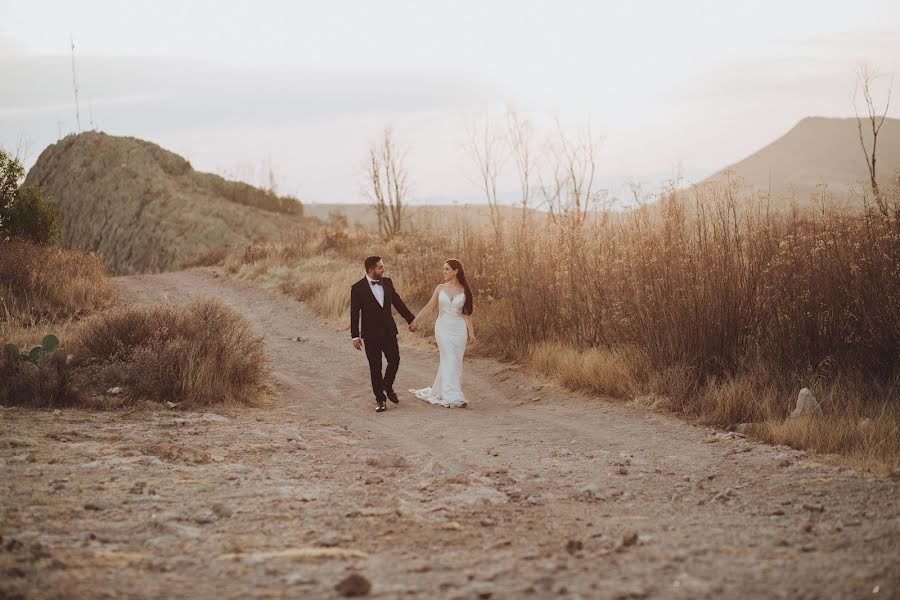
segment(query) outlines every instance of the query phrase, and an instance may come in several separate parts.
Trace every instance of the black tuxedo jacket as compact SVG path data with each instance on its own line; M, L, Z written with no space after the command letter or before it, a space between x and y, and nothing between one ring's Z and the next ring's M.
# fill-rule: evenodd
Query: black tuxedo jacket
M393 316L391 306L395 307L403 318L410 324L415 318L394 288L391 279L384 277L380 280L384 289L384 306L380 306L365 276L351 287L350 312L351 319L350 328L352 338L360 337L364 339L389 335L397 335L398 331ZM362 328L360 333L360 313L362 318Z

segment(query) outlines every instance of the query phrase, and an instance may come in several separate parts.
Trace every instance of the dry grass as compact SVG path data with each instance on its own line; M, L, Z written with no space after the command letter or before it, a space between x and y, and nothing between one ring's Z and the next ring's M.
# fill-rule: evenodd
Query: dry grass
M526 365L535 372L555 379L568 388L614 398L632 397L640 392L640 371L643 361L636 352L629 353L622 349L590 348L580 350L566 344L545 342L538 344L532 348L525 361Z
M107 277L105 269L95 256L74 251L14 241L0 244L0 303L3 311L0 323L0 337L9 337L15 328L28 328L47 323L76 319L109 306L119 293Z
M223 403L253 404L263 396L267 369L262 339L254 334L245 318L219 300L210 299L196 301L184 307L161 305L149 307L136 306L112 310L94 317L85 322L72 344L77 366L92 372L95 383L102 388L123 386L127 397L178 402L188 406L205 406Z
M574 219L532 220L526 228L511 220L500 236L459 222L443 229L414 232L388 244L333 222L315 238L292 244L253 246L222 261L230 272L276 287L304 301L328 320L345 327L348 286L363 273L359 263L366 254L382 254L389 272L413 310L424 302L439 279L440 264L450 255L462 259L476 295L477 352L519 361L571 388L671 410L722 428L745 422L762 423L754 431L765 440L820 452L837 452L868 469L900 469L900 449L895 441L900 415L897 383L900 369L900 186L888 191L880 204L852 211L830 204L824 189L813 209L773 211L768 198L743 191L736 182L664 194L657 204L627 213L601 213L579 226ZM811 426L785 421L801 387L811 387L821 400L827 417ZM857 425L867 419L864 433Z

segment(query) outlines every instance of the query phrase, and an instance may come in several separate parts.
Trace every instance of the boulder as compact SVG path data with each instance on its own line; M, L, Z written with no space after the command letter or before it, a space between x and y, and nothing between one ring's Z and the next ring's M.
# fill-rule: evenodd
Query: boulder
M822 410L812 391L807 388L803 388L798 395L796 407L789 417L792 419L800 417L818 417L823 415Z

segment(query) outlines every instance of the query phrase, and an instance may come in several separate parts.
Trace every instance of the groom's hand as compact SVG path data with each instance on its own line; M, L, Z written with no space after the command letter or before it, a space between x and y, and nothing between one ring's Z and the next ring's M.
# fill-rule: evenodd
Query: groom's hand
M352 342L354 348L358 350L362 350L362 340L359 338L354 338Z

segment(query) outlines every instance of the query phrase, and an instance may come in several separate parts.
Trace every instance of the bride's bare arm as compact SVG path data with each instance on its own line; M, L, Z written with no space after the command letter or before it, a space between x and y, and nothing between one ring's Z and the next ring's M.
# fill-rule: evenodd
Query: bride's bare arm
M475 341L474 328L473 323L472 316L473 315L469 314L464 315L466 324L468 336L468 343L474 343Z
M431 298L428 302L419 312L416 316L411 325L417 325L424 316L426 316L432 312L438 301L438 297L440 286L437 286L434 291Z

